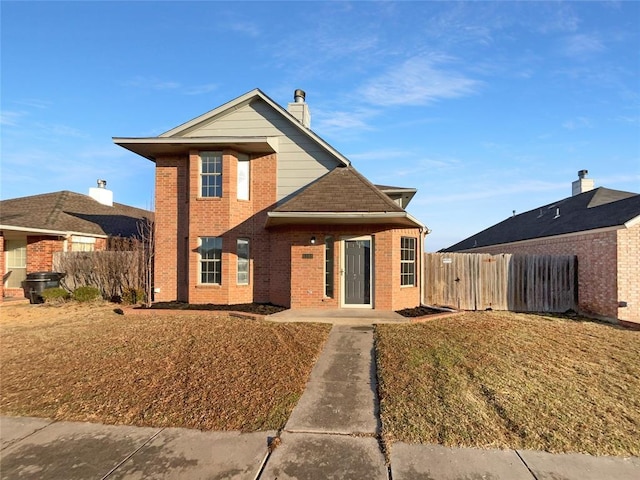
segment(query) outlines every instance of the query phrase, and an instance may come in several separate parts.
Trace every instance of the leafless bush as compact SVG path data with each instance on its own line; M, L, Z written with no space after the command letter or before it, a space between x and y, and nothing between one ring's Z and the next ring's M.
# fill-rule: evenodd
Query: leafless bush
M87 252L61 252L54 254L54 270L67 274L61 281L62 286L71 291L82 286L92 286L100 289L104 298L108 299L120 297L126 290L142 288L144 261L144 251L139 242L133 244L128 241L119 242L114 240L108 243L112 250ZM122 248L133 248L128 250Z
M60 281L63 287L71 291L83 286L92 286L98 288L105 299L121 298L133 291L142 291L146 294L144 300L148 307L152 301L153 283L154 236L154 225L152 221L145 218L138 223L138 233L137 238L130 238L110 237L107 242L107 251L77 252L59 252L54 254L54 270L66 273L65 277Z

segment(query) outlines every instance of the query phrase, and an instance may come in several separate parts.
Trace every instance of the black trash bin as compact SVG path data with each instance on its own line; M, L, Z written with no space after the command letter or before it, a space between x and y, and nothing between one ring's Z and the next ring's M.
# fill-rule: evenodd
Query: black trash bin
M54 272L35 272L27 274L26 279L23 284L24 297L29 298L31 305L45 302L41 295L41 293L46 289L60 287L60 281L65 275L64 273Z

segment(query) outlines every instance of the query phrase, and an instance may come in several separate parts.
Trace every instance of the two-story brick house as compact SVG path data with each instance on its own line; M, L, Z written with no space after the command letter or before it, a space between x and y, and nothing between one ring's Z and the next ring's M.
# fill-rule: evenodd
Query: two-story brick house
M304 92L296 90L294 101L286 110L259 90L255 89L213 110L156 137L144 138L114 138L115 143L156 163L156 236L155 279L156 301L178 300L193 303L233 304L251 302L272 303L294 308L309 307L353 307L392 310L419 305L421 298L421 262L423 243L427 228L403 209L415 193L415 189L375 186L355 170L348 159L310 130L310 115Z

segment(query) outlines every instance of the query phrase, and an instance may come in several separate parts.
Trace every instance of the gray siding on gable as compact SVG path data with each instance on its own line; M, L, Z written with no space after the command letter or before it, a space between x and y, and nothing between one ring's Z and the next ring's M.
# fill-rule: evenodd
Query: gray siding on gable
M337 159L306 135L292 125L270 106L262 101L256 101L226 114L213 119L207 124L192 128L183 136L188 137L211 136L261 136L278 137L277 196L278 202L312 182L332 169L341 164Z

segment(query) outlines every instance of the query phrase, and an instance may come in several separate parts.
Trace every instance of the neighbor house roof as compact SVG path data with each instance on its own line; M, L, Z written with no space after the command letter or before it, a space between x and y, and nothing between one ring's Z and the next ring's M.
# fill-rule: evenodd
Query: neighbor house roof
M338 167L330 171L269 213L267 226L287 224L322 223L385 223L415 227L427 228L423 224L414 218L379 189L353 168L354 167Z
M640 221L640 194L616 190L601 187L529 211L509 218L458 243L444 250L452 252L487 246L588 231L605 228L630 226Z
M114 137L113 142L135 153L154 161L158 155L176 154L184 150L185 145L191 148L201 148L223 146L239 148L244 151L276 152L278 146L277 137L245 137L241 136L227 137L183 137L186 133L227 113L257 100L261 100L269 105L298 130L336 158L342 165L350 165L350 161L311 130L302 125L294 116L260 90L256 88L216 108L193 119L156 137L132 138Z
M68 191L62 191L18 198L0 201L0 230L13 230L28 231L45 234L64 235L72 234L94 236L116 236L129 237L137 235L139 221L144 218L153 219L153 212L117 203L112 206L103 205L89 196Z

